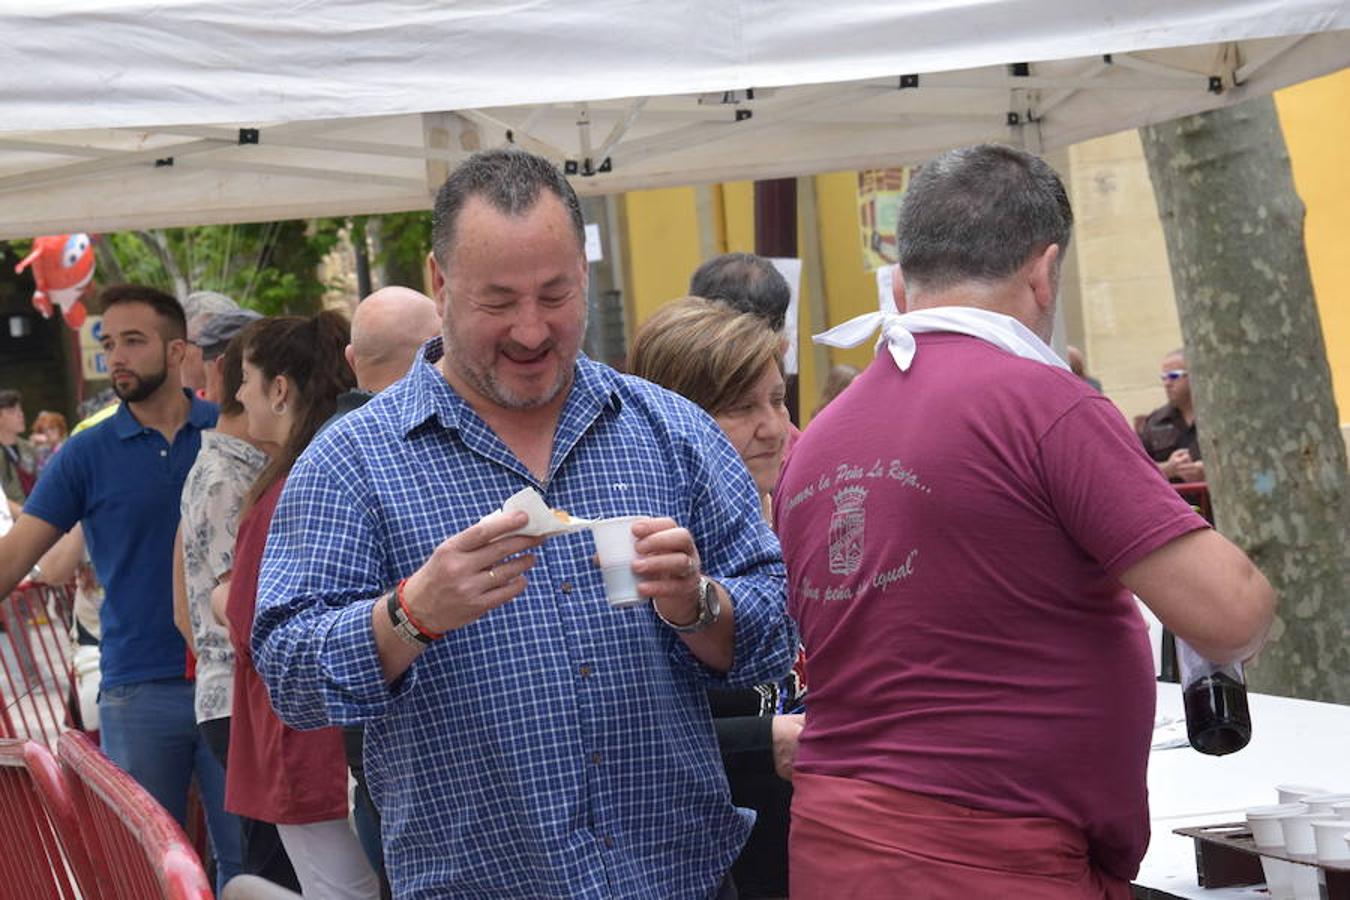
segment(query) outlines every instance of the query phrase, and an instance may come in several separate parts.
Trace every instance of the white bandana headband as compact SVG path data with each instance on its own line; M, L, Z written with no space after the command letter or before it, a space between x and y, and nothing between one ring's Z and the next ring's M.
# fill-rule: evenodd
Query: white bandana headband
M814 343L841 348L853 347L862 343L880 328L877 350L884 344L902 372L908 370L918 349L913 334L929 332L952 332L976 337L1017 356L1068 370L1068 365L1054 350L1018 320L1003 314L972 307L949 306L922 310L903 314L884 310L859 316L812 337Z

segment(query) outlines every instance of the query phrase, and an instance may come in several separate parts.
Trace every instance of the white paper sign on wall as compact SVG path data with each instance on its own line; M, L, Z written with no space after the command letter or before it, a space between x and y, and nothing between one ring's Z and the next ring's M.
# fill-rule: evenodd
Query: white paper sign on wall
M798 315L802 261L798 258L771 258L770 261L785 279L790 289L790 301L786 317L784 333L787 345L784 363L787 374L798 374Z
M588 264L604 260L599 224L586 224L584 228L585 238L585 253Z

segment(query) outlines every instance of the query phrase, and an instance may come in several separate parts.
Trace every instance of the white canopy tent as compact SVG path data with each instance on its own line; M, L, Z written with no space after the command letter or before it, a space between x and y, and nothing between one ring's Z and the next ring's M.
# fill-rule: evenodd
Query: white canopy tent
M982 140L1010 141L1037 151L1246 99L1350 65L1350 0L918 0L908 3L849 0L700 0L660 6L628 0L504 3L487 0L326 0L51 0L0 9L0 111L0 237L425 209L450 166L473 150L513 141L567 165L581 194L912 163L950 146Z

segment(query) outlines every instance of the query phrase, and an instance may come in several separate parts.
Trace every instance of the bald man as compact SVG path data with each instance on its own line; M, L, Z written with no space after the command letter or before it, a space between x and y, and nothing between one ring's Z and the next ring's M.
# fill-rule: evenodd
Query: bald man
M408 370L418 349L423 342L441 333L441 321L438 309L433 300L423 294L408 288L391 286L373 292L359 304L351 320L351 342L346 349L346 358L356 376L358 388L371 394L377 393L401 378Z

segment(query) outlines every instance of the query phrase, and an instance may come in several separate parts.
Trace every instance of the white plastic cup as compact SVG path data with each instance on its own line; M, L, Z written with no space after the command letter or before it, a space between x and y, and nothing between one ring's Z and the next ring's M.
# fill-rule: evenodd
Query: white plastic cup
M1342 819L1321 819L1312 823L1315 840L1317 862L1322 863L1335 863L1341 865L1350 864L1350 843L1346 843L1350 836L1350 820Z
M1306 814L1307 806L1302 803L1286 803L1277 805L1254 807L1246 811L1246 817L1253 834L1253 839L1259 851L1285 852L1285 839L1280 820L1285 817ZM1272 900L1294 900L1294 869L1300 868L1294 864L1262 855L1260 859Z
M1246 818L1252 830L1254 842L1259 849L1283 850L1285 846L1284 832L1280 825L1280 819L1290 816L1306 814L1308 809L1305 803L1285 803L1283 804L1254 807L1246 810Z
M1300 801L1308 805L1310 813L1320 813L1329 818L1335 816L1335 805L1343 803L1350 803L1350 794L1344 793L1326 793L1315 795L1308 795Z
M631 567L636 557L636 539L632 533L632 525L644 517L640 516L626 516L600 520L591 525L604 582L606 600L613 608L624 608L636 606L649 602L648 598L640 596L637 589L638 579Z
M1279 804L1302 802L1305 797L1313 795L1319 795L1329 793L1325 788L1295 784L1282 784L1276 786Z
M1326 819L1326 815L1308 812L1300 814L1282 817L1278 820L1284 833L1285 847L1288 854L1295 857L1310 858L1315 857L1316 847L1312 822Z
M1286 853L1290 856L1311 862L1316 859L1316 843L1312 823L1326 819L1324 815L1313 813L1306 813L1283 817L1278 820L1284 833ZM1294 900L1319 900L1320 895L1319 882L1319 872L1316 867L1307 865L1292 865Z

